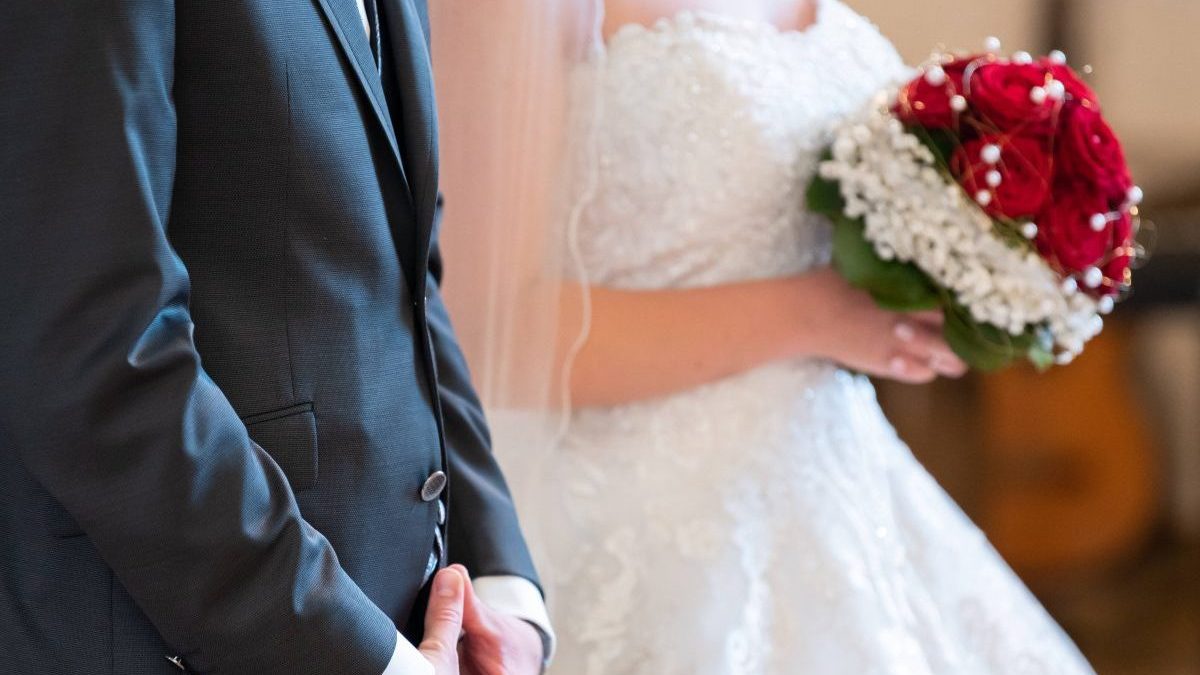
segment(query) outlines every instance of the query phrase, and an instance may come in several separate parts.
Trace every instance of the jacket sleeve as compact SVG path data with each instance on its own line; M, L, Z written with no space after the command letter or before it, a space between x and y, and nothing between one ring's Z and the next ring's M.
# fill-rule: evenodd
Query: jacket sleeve
M540 589L539 581L521 530L511 494L491 448L491 440L482 406L471 383L469 371L439 290L442 279L442 260L436 234L432 242L427 283L427 317L436 363L447 450L451 472L449 535L448 547L450 562L464 564L474 577L499 576L515 576L527 579ZM439 195L436 221L440 222L442 200Z
M396 646L396 628L344 572L327 540L303 520L284 476L267 454L253 444L225 396L204 372L193 344L187 272L167 241L175 155L176 125L173 99L174 7L169 0L98 0L67 5L36 0L8 0L0 28L0 361L0 434L38 480L79 525L146 615L193 671L241 674L320 672L379 675Z

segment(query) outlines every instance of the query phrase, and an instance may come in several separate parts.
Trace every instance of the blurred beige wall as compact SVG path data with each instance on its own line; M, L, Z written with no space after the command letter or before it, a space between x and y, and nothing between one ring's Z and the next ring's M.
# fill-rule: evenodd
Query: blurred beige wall
M1069 0L1064 3L1071 63L1076 66L1093 65L1091 80L1103 100L1107 116L1124 141L1134 173L1152 197L1173 201L1200 202L1200 41L1195 34L1200 25L1200 0ZM989 34L1000 37L1006 48L1043 52L1060 45L1043 44L1049 34L1050 1L1041 0L846 0L850 5L876 22L909 62L918 63L940 44L954 50L978 48Z
M903 57L912 64L925 60L933 49L942 46L955 51L981 48L986 37L995 36L1014 48L1034 49L1041 43L1043 18L1046 10L1044 0L846 0L847 4L874 21L897 46Z
M1191 202L1200 201L1200 43L1196 33L1200 26L1200 3L1195 0L1076 0L1075 23L1070 37L1081 57L1094 66L1093 82L1103 100L1107 117L1123 138L1135 176L1150 189L1165 195L1176 195Z

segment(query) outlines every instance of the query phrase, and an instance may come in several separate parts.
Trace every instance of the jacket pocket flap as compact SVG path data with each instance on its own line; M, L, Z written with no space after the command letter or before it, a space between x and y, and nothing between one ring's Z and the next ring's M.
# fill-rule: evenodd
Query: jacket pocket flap
M243 419L252 440L266 451L278 463L295 493L315 486L318 473L318 443L316 417L311 402L280 410L251 416Z

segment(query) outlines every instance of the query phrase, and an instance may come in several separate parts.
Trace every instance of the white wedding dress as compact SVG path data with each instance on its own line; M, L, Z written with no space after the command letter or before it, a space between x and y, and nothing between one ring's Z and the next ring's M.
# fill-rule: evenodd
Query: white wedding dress
M551 672L563 675L938 674L1092 673L1077 650L976 529L912 456L882 414L869 381L819 359L776 363L668 398L611 408L575 410L567 436L534 476L514 477L529 535L544 573L560 648ZM835 121L863 105L881 86L909 74L890 43L866 20L835 0L821 0L814 26L800 33L702 12L681 14L650 27L627 26L611 38L604 57L582 69L599 104L599 185L577 231L590 283L630 289L690 287L793 274L829 260L827 224L804 209L804 189Z

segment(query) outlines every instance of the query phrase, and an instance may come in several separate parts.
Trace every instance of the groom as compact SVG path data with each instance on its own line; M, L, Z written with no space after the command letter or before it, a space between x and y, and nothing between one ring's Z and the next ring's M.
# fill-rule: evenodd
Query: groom
M552 638L531 562L439 291L437 139L424 0L97 0L74 3L7 0L0 31L0 673L418 674L464 672L535 673Z

